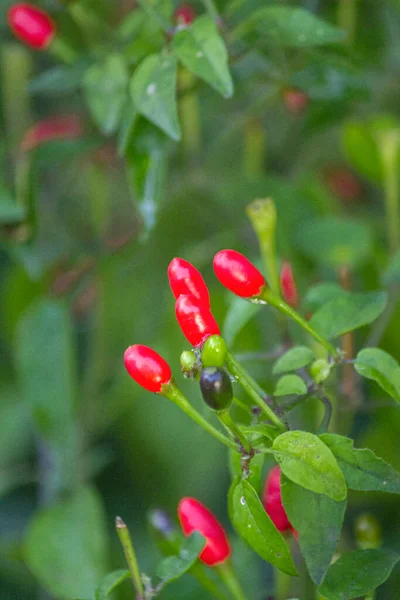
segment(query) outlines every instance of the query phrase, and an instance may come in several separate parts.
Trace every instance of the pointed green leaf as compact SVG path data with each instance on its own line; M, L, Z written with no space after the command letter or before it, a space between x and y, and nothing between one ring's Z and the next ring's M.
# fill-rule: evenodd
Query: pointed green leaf
M346 482L333 454L329 448L316 436L308 432L298 431L290 431L282 434L275 439L272 446L276 460L279 462L282 471L290 480L316 493L324 494L337 501L345 500L347 493Z
M306 366L315 360L314 352L309 348L305 346L295 346L282 355L276 362L272 370L273 374L278 374L299 369Z
M400 367L398 363L394 358L384 351L378 348L366 348L358 353L354 367L358 373L362 376L375 381L379 384L381 388L398 402L400 402Z
M234 527L239 534L260 557L291 576L298 575L292 559L287 545L267 514L254 488L245 480L240 480L231 492L231 516Z
M385 308L387 303L387 292L370 292L368 293L349 294L335 297L316 312L310 320L310 325L326 338L332 339L354 330L372 322L381 315Z
M281 485L282 501L291 524L297 530L300 548L312 580L319 585L323 579L330 565L339 537L346 507L346 500L337 502L322 494L317 494L298 485L288 479L282 473L281 478Z
M89 488L83 488L67 500L61 501L38 512L29 527L25 544L25 554L28 566L43 587L56 597L66 598L93 597L96 588L106 573L107 545L107 536L103 511L100 498L94 490Z
M262 470L264 463L265 454L259 453L254 456L251 460L249 466L248 481L259 494L261 491L261 482ZM243 473L242 468L242 456L237 452L231 449L229 451L229 467L231 475L233 479L237 476L242 477ZM241 431L245 432L244 427ZM251 441L251 437L249 436L249 440Z
M130 574L128 570L120 569L122 570L117 570L106 575L101 585L97 587L95 594L95 600L106 600L109 595L117 587L124 581L129 578Z
M171 29L172 23L171 19L173 12L173 4L171 0L139 0L139 3L150 18L162 29L167 32Z
M309 288L303 300L303 304L306 311L314 312L337 296L346 295L347 293L339 284L331 282L320 283Z
M326 45L341 42L344 38L344 33L339 29L317 17L311 12L301 8L278 6L269 6L255 11L250 18L241 28L245 33L249 30L256 30L259 34L263 35L269 44L279 45L297 48L303 48Z
M387 550L377 549L368 549L366 550L358 550L344 555L340 558L330 567L323 583L319 589L320 593L330 600L348 600L362 596L375 589L387 580L390 575L393 568L400 558L400 555Z
M127 98L128 78L128 72L127 67L122 56L118 54L110 54L103 62L92 65L86 72L83 78L83 88L86 100L94 120L102 133L109 135L113 133L117 130Z
M228 54L223 40L219 34L216 24L209 16L204 16L195 20L191 26L183 29L175 34L173 40L175 52L181 63L190 71L208 83L220 93L223 97L228 98L232 96L233 92L233 84L228 65Z
M369 449L357 449L353 447L353 440L339 435L326 433L319 436L322 440L332 451L345 477L348 487L353 490L370 491L384 491L392 493L400 494L400 474L390 465L378 457Z
M307 388L305 383L302 378L297 375L293 374L285 375L278 380L274 393L276 397L295 394L296 395L303 395L307 393Z
M171 556L162 560L157 567L156 574L161 580L164 585L177 579L189 570L194 565L205 544L205 538L197 532L194 532L190 537L183 542L179 556Z
M177 109L176 88L177 62L175 56L154 54L145 58L134 73L131 82L131 95L137 111L163 130L168 135L176 141L180 139L181 135Z

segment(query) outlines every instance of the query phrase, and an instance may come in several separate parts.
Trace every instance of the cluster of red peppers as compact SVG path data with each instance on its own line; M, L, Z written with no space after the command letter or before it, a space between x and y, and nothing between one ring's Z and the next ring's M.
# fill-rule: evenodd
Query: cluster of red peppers
M211 409L218 411L225 411L232 400L231 381L229 374L222 368L224 359L219 357L220 347L219 327L211 311L210 296L207 286L201 274L192 264L181 258L174 258L168 268L168 276L171 289L175 299L175 312L178 323L186 338L196 351L203 351L202 358L203 367L200 377L200 385L203 397ZM199 558L209 566L220 564L228 559L231 551L229 542L223 528L213 514L195 498L183 498L179 504L178 514L184 534L189 535L195 530L205 537L206 542ZM263 275L247 258L235 250L227 249L219 252L215 255L213 263L215 275L224 286L238 296L248 299L255 299L260 295L267 284ZM126 351L124 357L125 366L129 374L139 385L152 392L160 393L172 382L172 372L166 361L151 348L143 345L132 345ZM266 481L263 496L263 503L267 513L280 532L293 531L282 504L280 489L280 469L277 465L270 472ZM285 262L281 272L281 290L288 304L295 305L299 302L291 265ZM213 343L207 345L207 340Z

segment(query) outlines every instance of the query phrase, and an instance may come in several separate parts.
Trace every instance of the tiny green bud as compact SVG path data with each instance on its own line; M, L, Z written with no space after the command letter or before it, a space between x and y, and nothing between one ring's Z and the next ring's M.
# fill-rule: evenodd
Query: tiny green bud
M227 351L226 341L219 335L210 335L207 339L203 347L201 357L202 363L204 367L223 367Z
M229 374L223 369L215 367L207 367L202 370L200 378L200 387L204 402L208 405L210 409L216 412L224 412L228 410L231 404L233 396L232 384Z
M181 353L180 360L181 370L185 377L194 377L197 373L199 369L199 364L197 356L193 350L186 350Z
M324 359L318 359L312 363L310 367L310 372L315 382L319 384L325 381L329 376L331 369L331 365Z
M354 527L356 540L360 548L365 549L371 549L378 548L381 544L381 527L377 518L373 515L369 513L363 513L357 517Z
M258 199L254 201L246 207L246 212L257 234L261 238L272 238L275 232L277 217L276 208L274 202L270 197L266 199Z

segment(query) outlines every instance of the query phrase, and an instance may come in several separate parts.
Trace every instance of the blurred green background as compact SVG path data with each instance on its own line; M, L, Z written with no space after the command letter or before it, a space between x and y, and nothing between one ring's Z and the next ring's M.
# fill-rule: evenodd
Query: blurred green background
M152 346L168 360L179 384L204 415L196 384L182 380L178 356L188 346L176 323L166 270L173 256L182 256L200 268L210 288L214 313L238 354L272 351L280 342L276 316L265 311L250 316L223 290L214 277L211 265L215 251L232 246L258 261L258 245L244 209L256 197L274 197L278 213L278 255L292 261L301 297L316 281L344 282L342 267L346 267L352 290L365 291L386 287L391 295L391 309L383 334L374 329L379 344L398 359L400 314L397 304L400 272L385 210L385 200L398 194L400 122L400 3L395 0L331 0L219 2L235 88L232 99L224 99L205 84L180 73L179 107L184 139L176 144L140 116L133 125L133 110L110 73L92 93L81 81L91 64L104 68L104 57L119 51L131 73L144 56L160 49L167 42L144 12L131 0L68 3L46 0L36 3L50 12L80 57L73 66L62 65L49 53L35 53L14 39L6 24L6 12L12 1L0 0L0 319L0 599L88 597L104 571L125 566L114 528L115 515L121 515L131 528L143 572L152 573L158 554L149 532L146 516L150 508L165 508L173 519L181 496L194 495L214 511L231 532L240 576L256 599L265 600L272 595L272 571L235 538L227 519L226 498L229 481L226 451L168 401L140 389L124 372L122 357L127 346L136 342ZM252 34L238 42L232 32L256 9L267 4L300 6L347 31L347 42L326 47L271 47ZM400 469L400 413L377 388L363 384L364 404L355 412L337 409L337 432L354 436L358 447L366 445ZM400 551L400 504L391 495L351 493L341 547L354 548L354 518L368 510L380 519L385 545ZM79 135L38 145L29 151L20 148L32 123L58 115L76 115L82 125ZM187 576L162 592L165 599L209 597ZM272 390L271 361L247 362L266 390ZM400 570L376 593L376 600L394 600L400 596ZM78 6L110 26L118 39L79 18ZM311 404L291 417L306 428L315 422L316 406ZM103 132L97 121L106 122L116 97L122 107L116 125ZM313 600L304 577L291 592L303 600ZM363 329L354 337L355 348L361 348L371 331ZM70 501L74 491L81 490L67 511L56 503ZM128 582L118 597L133 597ZM203 2L192 2L198 14L204 12ZM293 339L302 339L295 327Z

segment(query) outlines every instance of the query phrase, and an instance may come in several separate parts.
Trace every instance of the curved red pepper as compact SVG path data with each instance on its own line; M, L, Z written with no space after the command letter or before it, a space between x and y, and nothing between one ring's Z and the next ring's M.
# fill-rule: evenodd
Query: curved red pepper
M171 371L167 362L156 352L153 349L143 345L133 345L126 350L124 356L124 361L126 369L131 377L141 386L151 392L160 393L164 384L168 384L172 377Z
M210 308L210 298L207 286L200 272L189 262L181 258L176 257L170 262L168 269L168 276L171 289L173 294L176 299L181 295L192 295L209 308Z
M281 485L280 483L281 471L279 466L275 466L270 471L266 480L263 495L263 504L265 509L278 531L283 532L288 531L293 529L289 521L285 510L282 503L281 494Z
M32 48L39 50L45 50L51 42L57 30L56 25L52 18L45 12L32 4L26 3L18 3L11 7L8 12L8 23L12 31L17 38Z
M179 325L183 333L192 346L201 346L210 335L220 334L220 330L216 321L208 307L203 304L193 296L187 295L181 295L177 300L175 306L176 317Z

